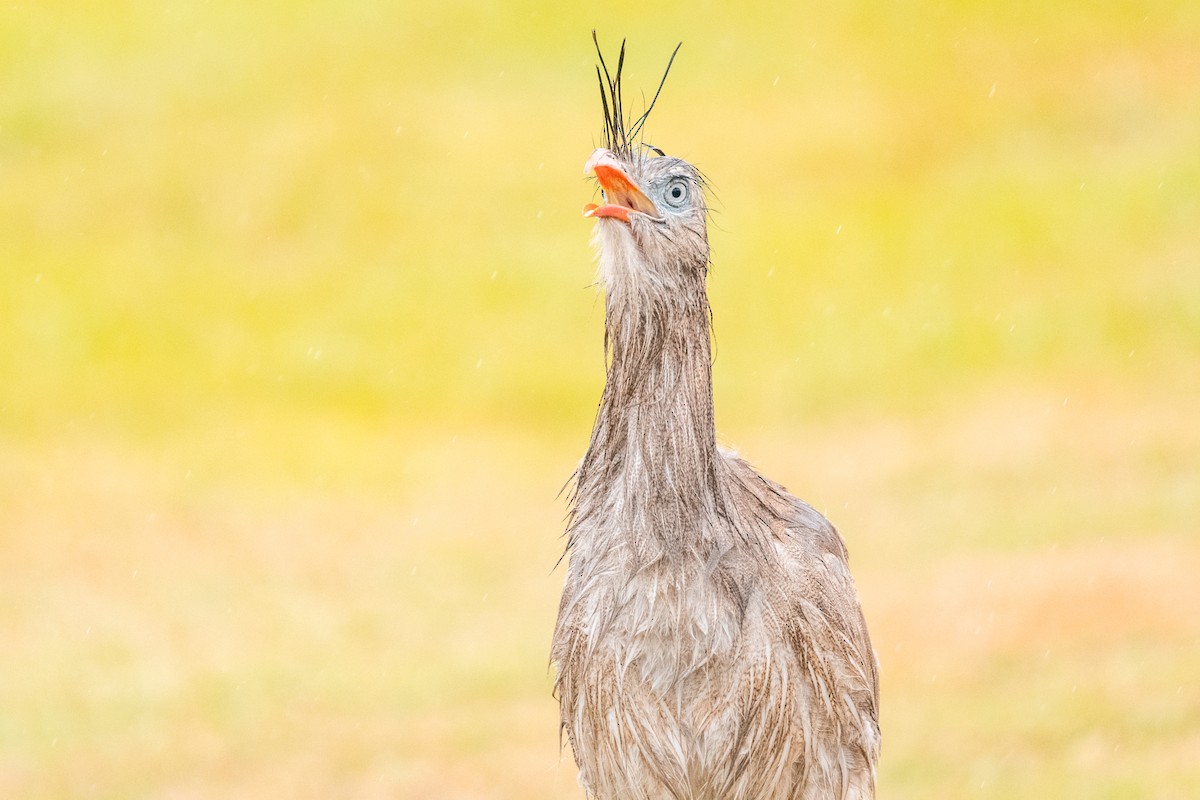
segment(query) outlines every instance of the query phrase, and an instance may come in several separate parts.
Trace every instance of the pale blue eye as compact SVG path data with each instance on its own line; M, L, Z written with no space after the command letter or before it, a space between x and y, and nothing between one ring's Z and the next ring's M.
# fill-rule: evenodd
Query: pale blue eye
M666 188L664 195L664 199L667 205L677 208L683 207L687 202L689 191L688 183L682 179L674 179Z

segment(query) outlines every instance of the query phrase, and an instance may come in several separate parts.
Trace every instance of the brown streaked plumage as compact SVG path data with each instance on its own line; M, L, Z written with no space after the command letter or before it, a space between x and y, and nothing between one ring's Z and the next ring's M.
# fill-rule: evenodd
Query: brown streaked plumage
M877 668L840 535L821 514L716 445L711 385L710 312L705 286L709 258L703 176L680 158L650 155L633 141L646 115L625 128L620 93L624 46L613 77L601 62L606 144L587 161L605 192L605 203L584 210L596 220L594 235L606 297L607 378L590 443L574 479L567 547L569 563L552 646L562 724L579 767L581 785L593 800L863 800L873 797L879 745Z

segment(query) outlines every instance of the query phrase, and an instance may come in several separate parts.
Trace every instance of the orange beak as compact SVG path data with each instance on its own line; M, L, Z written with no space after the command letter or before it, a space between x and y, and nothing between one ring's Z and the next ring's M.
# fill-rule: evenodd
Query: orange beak
M605 203L601 205L590 203L584 206L583 217L614 218L626 223L630 223L630 215L634 213L642 213L655 218L660 216L657 207L638 187L614 158L605 149L597 149L585 164L585 174L591 172L596 176L605 195Z

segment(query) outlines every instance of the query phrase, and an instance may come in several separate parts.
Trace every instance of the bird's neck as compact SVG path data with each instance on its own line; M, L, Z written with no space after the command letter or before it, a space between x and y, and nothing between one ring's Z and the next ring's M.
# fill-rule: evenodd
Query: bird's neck
M610 290L606 300L606 340L609 358L606 382L588 452L578 474L577 499L600 500L609 510L616 508L636 527L694 529L697 516L712 511L719 498L719 460L715 440L711 375L710 314L701 274L693 291L656 301L625 296L623 292ZM662 537L673 537L678 531L657 530Z

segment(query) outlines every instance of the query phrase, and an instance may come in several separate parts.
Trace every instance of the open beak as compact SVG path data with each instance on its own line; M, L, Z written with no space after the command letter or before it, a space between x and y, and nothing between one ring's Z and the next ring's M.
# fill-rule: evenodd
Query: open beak
M584 206L583 217L614 218L626 223L630 223L630 215L634 213L642 213L654 218L660 217L657 207L637 186L607 150L599 149L594 152L585 165L585 173L593 173L598 180L605 196L605 203L601 205L590 203Z

